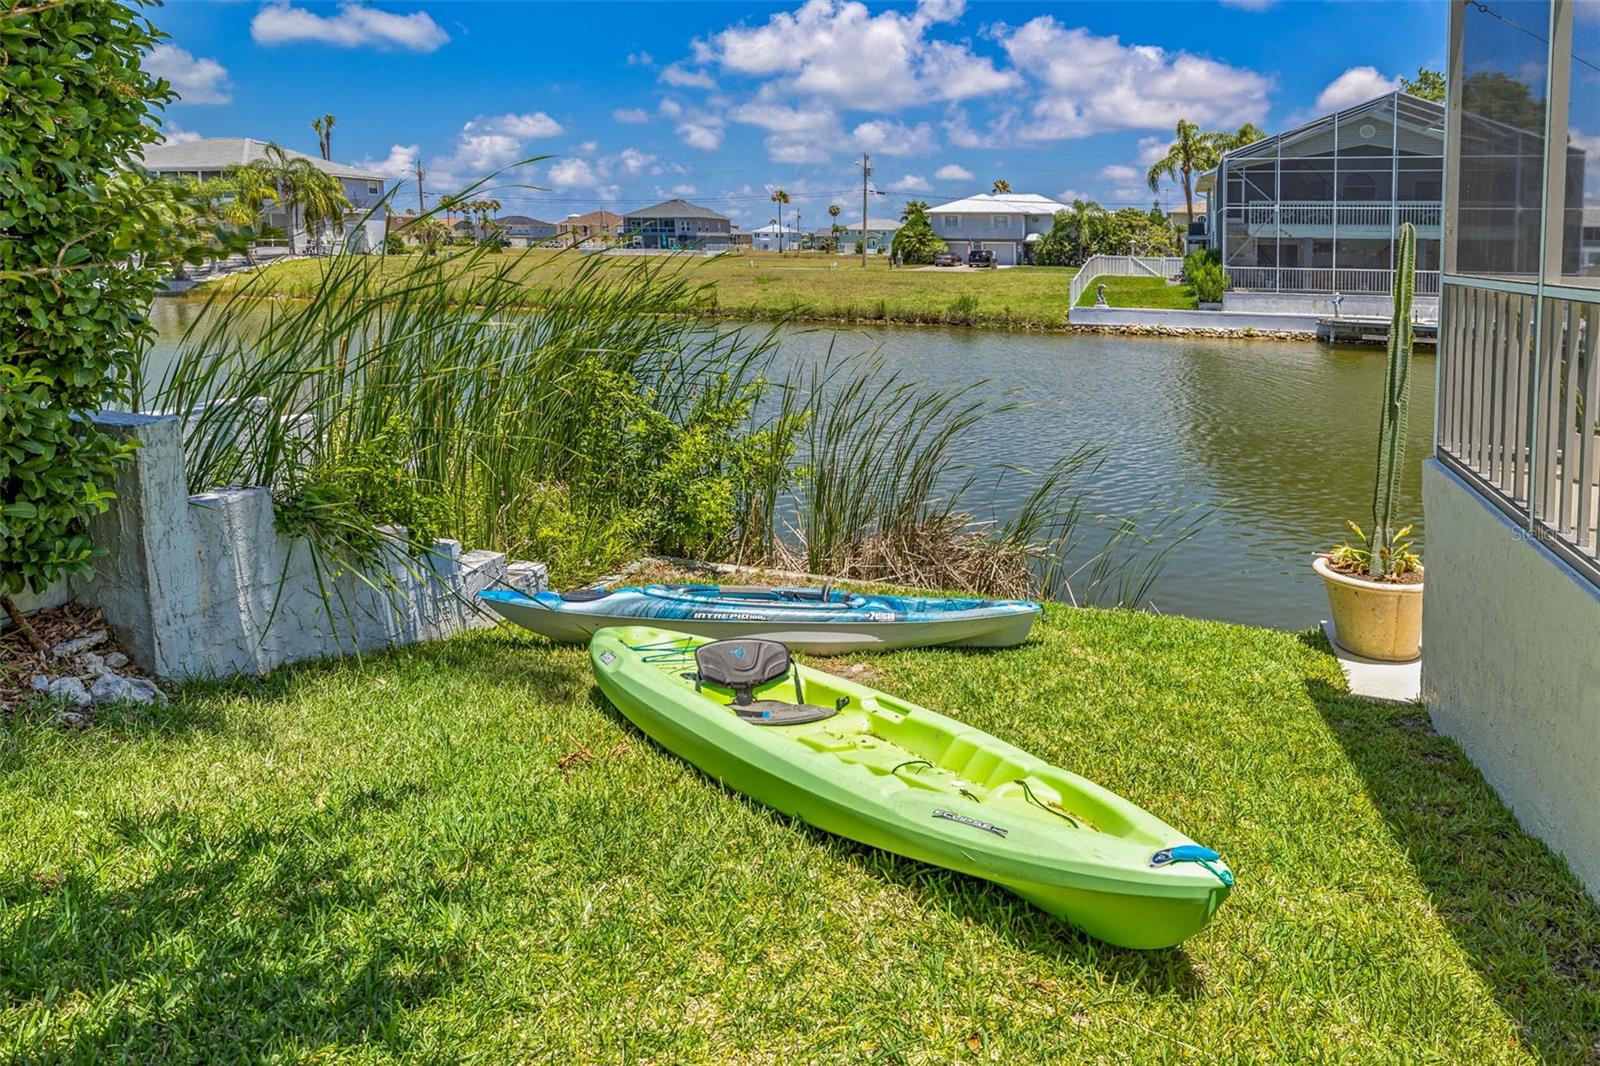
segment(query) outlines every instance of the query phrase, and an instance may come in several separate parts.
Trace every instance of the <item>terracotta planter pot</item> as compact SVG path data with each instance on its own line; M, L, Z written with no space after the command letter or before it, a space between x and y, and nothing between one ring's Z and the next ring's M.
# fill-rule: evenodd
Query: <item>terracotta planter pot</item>
M1394 584L1377 582L1340 573L1334 570L1323 556L1314 560L1314 569L1325 581L1338 643L1353 654L1378 661L1403 662L1416 659L1420 655L1423 584Z

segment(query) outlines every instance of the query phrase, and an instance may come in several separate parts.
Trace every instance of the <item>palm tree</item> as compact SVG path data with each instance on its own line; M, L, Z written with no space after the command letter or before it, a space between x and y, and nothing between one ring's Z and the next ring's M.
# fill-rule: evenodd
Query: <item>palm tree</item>
M274 197L283 207L287 215L286 235L289 254L298 254L294 236L298 218L303 218L306 227L342 218L349 205L339 181L318 168L311 160L302 156L291 156L276 144L269 144L262 159L248 165L260 172L260 180L270 184L274 192Z
M461 205L462 211L474 219L476 235L480 241L488 241L499 234L491 233L492 217L500 212L502 205L497 198L473 199Z
M318 135L318 140L321 157L326 161L331 159L331 134L336 121L335 115L327 112L322 118L313 120L312 127Z
M838 218L841 212L841 207L837 204L830 204L828 211L832 221L831 231L836 243L838 237L840 226L839 228Z
M216 214L225 224L240 229L253 225L259 220L267 202L278 202L278 194L270 177L262 167L240 165L227 168L221 179L214 183L218 196L216 200ZM246 261L254 262L247 245L245 252Z
M1231 133L1224 131L1211 135L1215 140L1219 155L1224 152L1243 147L1263 139L1267 136L1264 130L1252 123L1247 122ZM1216 165L1214 159L1211 165Z
M791 201L789 194L781 188L776 190L771 194L770 199L778 205L778 247L780 255L783 250L783 233L782 216L783 206Z
M992 194L997 196L1011 193L1012 189L1010 183L1006 180L1000 179L994 181L992 187Z
M1218 153L1214 135L1202 133L1197 124L1181 118L1176 127L1176 139L1169 147L1165 156L1150 167L1147 178L1151 191L1158 192L1162 178L1179 178L1183 190L1189 219L1194 217L1192 175L1197 171L1204 171L1214 164Z
M908 222L917 217L926 216L930 206L927 202L918 200L908 200L902 209L900 219L902 223Z
M1105 210L1097 202L1090 200L1074 199L1068 212L1070 228L1080 263L1087 258L1087 252L1095 236L1095 232L1105 215Z

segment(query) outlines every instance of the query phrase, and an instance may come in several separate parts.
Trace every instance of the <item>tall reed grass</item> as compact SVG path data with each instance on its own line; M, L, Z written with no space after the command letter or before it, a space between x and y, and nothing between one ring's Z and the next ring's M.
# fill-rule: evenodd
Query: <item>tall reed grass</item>
M294 533L306 535L330 565L362 567L377 549L374 524L408 525L419 542L439 535L549 561L558 580L579 581L649 550L799 568L831 575L1009 595L1042 591L1083 601L1139 605L1169 552L1198 526L1194 515L1107 516L1094 510L1092 483L1102 455L1085 446L1039 472L970 465L964 444L1018 405L910 381L870 354L829 356L780 369L776 327L731 326L694 318L710 297L672 259L611 262L572 253L563 282L542 292L534 307L504 257L473 251L467 263L408 256L402 266L359 255L329 258L310 300L260 300L250 283L218 293L182 339L177 357L159 378L138 383L140 404L185 418L190 486L255 483L273 488ZM982 519L981 492L1018 477L1030 479L1023 504L1003 519Z

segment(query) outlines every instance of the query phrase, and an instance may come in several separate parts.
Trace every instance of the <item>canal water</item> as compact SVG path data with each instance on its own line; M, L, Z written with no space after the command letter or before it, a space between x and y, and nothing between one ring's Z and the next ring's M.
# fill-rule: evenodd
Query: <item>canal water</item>
M1384 364L1382 349L1332 347L1310 342L1245 341L996 332L962 328L812 328L786 329L781 342L785 355L799 359L877 347L889 365L930 384L955 384L1021 400L1026 408L998 416L968 442L969 461L1041 469L1083 443L1100 447L1104 458L1094 485L1095 507L1109 514L1130 514L1155 504L1206 509L1213 518L1198 535L1174 550L1152 594L1153 606L1162 612L1288 628L1307 628L1326 615L1325 593L1310 569L1311 556L1342 538L1346 517L1368 525ZM1403 512L1421 535L1420 464L1430 446L1435 358L1419 352L1414 364ZM152 311L159 338L156 364L199 310L197 301L164 298ZM1002 515L1027 493L1024 479L1006 478L994 493L995 510Z

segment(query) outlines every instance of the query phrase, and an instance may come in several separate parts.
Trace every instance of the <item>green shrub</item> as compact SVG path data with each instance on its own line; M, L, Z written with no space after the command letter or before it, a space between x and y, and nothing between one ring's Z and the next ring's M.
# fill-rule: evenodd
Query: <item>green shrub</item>
M1188 276L1188 280L1194 287L1198 301L1202 303L1216 303L1221 301L1228 284L1226 275L1219 263L1207 261L1197 264Z
M1182 275L1184 280L1191 283L1195 282L1195 272L1206 264L1212 264L1220 266L1221 262L1220 252L1214 249L1198 249L1187 254L1184 258Z
M0 17L0 251L0 502L0 594L40 588L64 575L88 572L94 554L84 521L106 508L115 465L130 453L89 421L89 414L126 398L140 351L152 336L145 314L161 277L176 260L200 260L204 243L182 185L150 181L133 168L136 156L161 135L150 115L171 97L169 85L141 68L144 54L161 36L134 8L104 0L69 0L59 3L8 6Z
M385 254L404 254L406 249L403 241L397 234L390 234L385 237L384 244L384 250Z

